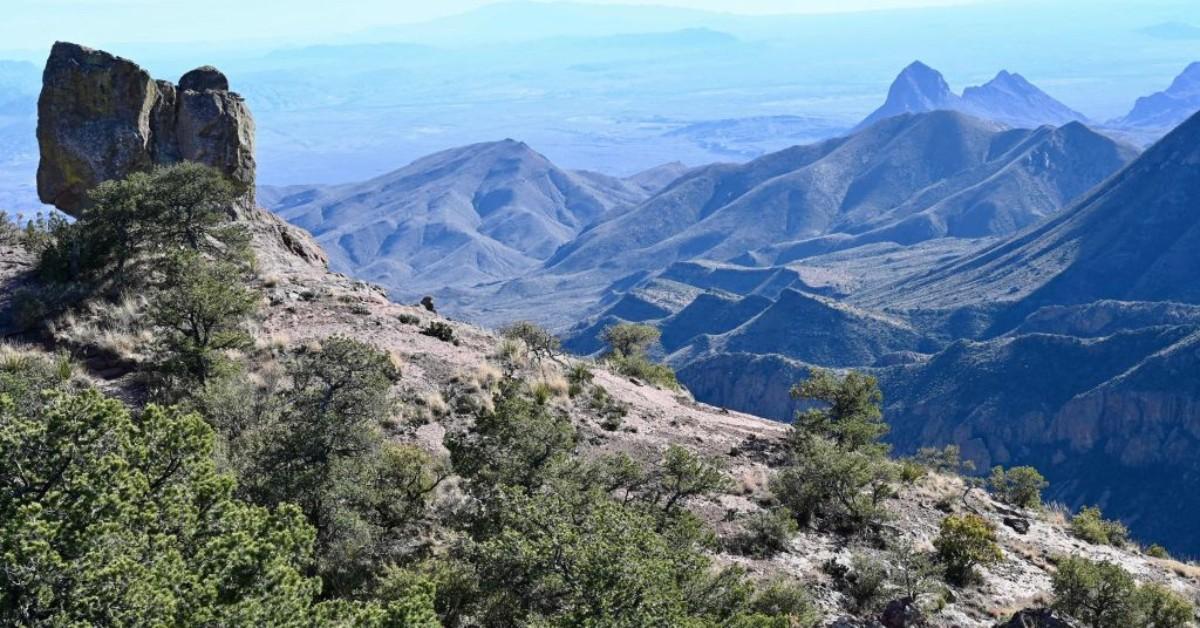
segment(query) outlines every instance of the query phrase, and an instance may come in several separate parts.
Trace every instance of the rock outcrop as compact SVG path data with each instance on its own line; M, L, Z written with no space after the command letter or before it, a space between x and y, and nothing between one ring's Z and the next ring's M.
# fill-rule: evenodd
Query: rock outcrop
M41 200L75 216L87 205L87 192L103 181L125 177L128 173L183 161L194 161L214 167L244 187L248 196L253 194L255 174L253 117L241 96L230 91L227 78L209 65L186 73L178 85L155 79L133 61L71 43L61 42L54 44L44 72L37 131L41 159L38 171L38 190Z
M253 237L260 265L273 269L290 266L298 259L302 265L325 268L329 257L307 232L290 225L255 204L254 120L243 98L229 89L228 79L217 69L206 65L186 73L177 84L154 79L133 61L71 43L59 42L54 45L44 71L37 130L41 158L38 171L38 192L42 201L76 217L87 207L89 191L103 182L162 165L191 161L217 168L244 192L229 214L244 222Z

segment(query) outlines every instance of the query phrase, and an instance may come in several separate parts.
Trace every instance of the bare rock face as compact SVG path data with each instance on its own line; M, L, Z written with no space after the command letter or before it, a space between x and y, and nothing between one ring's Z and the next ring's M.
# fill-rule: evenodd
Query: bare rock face
M41 154L38 175L38 189L41 200L77 217L87 205L89 190L107 180L123 178L131 173L184 161L198 162L220 170L243 189L244 194L230 210L231 215L244 222L253 237L260 263L275 270L292 268L297 264L325 269L329 259L308 233L255 206L254 119L241 96L230 91L228 79L214 67L204 66L186 73L177 85L165 80L156 80L132 61L74 44L58 42L53 47L44 72L37 133Z
M152 144L151 113L158 98L158 89L148 73L132 62L106 53L67 43L55 43L43 74L43 88L39 101L39 119L37 131L41 153L38 175L38 186L40 199L72 215L86 204L87 192L99 182L153 166L150 148Z
M206 164L219 170L253 194L255 172L253 119L242 97L230 91L227 78L213 67L205 66L184 74L178 87L167 81L156 81L133 61L74 44L61 42L54 44L44 72L37 132L41 153L38 175L38 189L41 200L75 216L87 205L87 192L103 181L122 178L130 173L185 160Z

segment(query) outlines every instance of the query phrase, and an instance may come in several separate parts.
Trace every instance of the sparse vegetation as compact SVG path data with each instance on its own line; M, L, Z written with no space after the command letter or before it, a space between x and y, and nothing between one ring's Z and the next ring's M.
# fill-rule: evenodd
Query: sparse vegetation
M628 356L614 353L608 360L616 372L626 376L640 380L662 388L675 389L679 387L674 371L666 365L655 363L643 355Z
M1132 576L1118 565L1102 561L1098 562L1079 557L1067 557L1060 560L1052 580L1056 607L1092 628L1121 628L1129 626L1144 626L1150 628L1183 628L1192 625L1195 612L1193 604L1183 597L1156 583L1138 585Z
M1070 521L1070 530L1076 537L1093 544L1123 546L1128 540L1128 529L1118 521L1104 519L1102 513L1099 508L1094 506L1081 509Z
M1146 548L1144 553L1148 556L1161 559L1170 559L1171 557L1169 553L1162 545L1157 544L1153 544Z
M643 354L660 338L661 332L653 326L641 324L623 323L606 327L601 334L601 339L609 348L609 353L624 356L631 356Z
M741 519L742 530L727 542L728 549L737 553L758 558L769 558L788 549L791 540L799 530L792 513L784 508L771 508L752 513Z
M604 357L616 373L644 381L653 385L669 389L675 389L679 387L674 371L668 366L653 362L647 355L650 346L659 340L660 330L648 325L624 323L606 327L600 337L610 347Z
M818 406L798 414L788 437L788 464L771 479L771 489L776 498L793 513L799 522L806 525L818 521L839 532L852 534L871 530L887 517L882 502L894 494L893 484L898 478L898 466L886 457L888 449L879 439L888 431L879 408L882 398L874 379L854 373L839 377L826 371L814 370L808 380L793 389L793 396L817 402Z
M1029 509L1036 509L1041 507L1041 493L1048 485L1045 479L1035 468L1027 466L1015 467L1006 471L1003 467L997 466L992 469L989 479L989 487L994 495L1001 501L1008 504Z
M956 445L947 445L941 448L923 447L919 449L913 461L925 466L934 471L944 473L957 473L967 470L973 470L973 466L968 460L965 464L962 459L960 448Z
M528 321L518 321L502 327L499 331L502 337L512 340L518 340L524 343L531 357L537 362L544 360L553 360L561 348L561 342L558 337L535 323Z
M454 343L457 342L454 328L450 325L441 321L431 321L426 327L422 329L420 333L427 336L435 338L444 342Z
M588 407L598 414L601 427L609 431L614 431L620 428L628 411L623 403L613 398L606 389L600 386L594 386L588 399Z
M889 584L903 597L918 602L926 595L932 593L937 589L936 580L939 573L939 566L934 555L920 550L909 542L893 541L885 555L885 560L889 568Z
M938 537L933 541L938 560L943 567L947 581L960 587L974 582L979 578L976 567L989 565L998 562L1003 556L998 544L994 526L981 516L973 514L947 516L942 520Z
M888 577L887 567L879 560L864 553L856 553L851 556L850 569L844 581L844 590L852 604L852 609L860 613L864 613L875 610L886 600Z

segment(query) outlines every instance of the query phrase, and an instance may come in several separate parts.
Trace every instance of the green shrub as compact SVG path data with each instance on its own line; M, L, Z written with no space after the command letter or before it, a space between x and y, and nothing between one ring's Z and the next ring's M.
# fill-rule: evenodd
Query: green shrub
M615 399L602 386L594 386L588 400L588 407L599 415L599 422L602 428L609 431L615 431L621 427L628 412L625 404Z
M730 488L730 481L723 469L713 461L700 456L679 445L672 444L668 446L657 466L656 471L649 486L649 501L668 516L675 514L689 498L726 491Z
M150 304L150 320L159 328L160 368L181 380L173 385L180 391L188 390L194 385L203 387L210 378L223 372L228 363L223 352L248 347L253 341L243 325L258 308L259 296L244 287L244 272L234 264L218 261L209 261L196 253L180 251L166 262L162 287L155 292Z
M852 371L840 376L828 370L810 369L809 377L792 388L791 394L794 399L816 402L816 407L797 413L793 423L793 438L823 437L832 441L841 449L847 451L867 451L884 454L888 449L880 440L890 430L881 413L882 394L874 377Z
M950 515L942 520L938 537L933 541L938 560L944 568L947 581L958 586L966 585L978 579L978 575L975 568L995 563L1002 559L1002 553L998 545L994 527L990 522L977 514Z
M851 558L851 566L845 580L844 591L850 599L854 611L862 613L877 609L884 601L887 594L888 570L882 562L863 553L854 553Z
M0 490L0 552L6 564L0 571L0 623L10 625L178 625L263 623L297 621L309 615L321 583L304 575L314 534L294 507L284 506L270 511L233 498L233 481L217 473L211 458L214 434L199 416L151 406L135 421L120 402L93 391L51 398L30 414L0 400L0 474L6 487L39 487L32 491Z
M822 617L809 591L797 581L788 579L776 579L767 582L752 599L750 606L755 613L768 618L783 618L784 623L774 624L758 624L763 627L777 625L783 628L814 628L820 624Z
M60 214L56 212L44 213L38 212L35 217L27 221L17 238L17 243L27 251L38 256L44 255L58 240L62 238L69 228L70 223Z
M906 485L910 485L916 483L927 475L928 471L927 467L911 459L899 460L899 471L898 476L900 481Z
M975 470L974 462L962 460L959 445L947 445L941 448L923 447L919 449L914 459L918 463L938 472L945 473L967 473Z
M896 465L882 456L860 451L844 451L826 438L807 439L802 448L794 451L792 463L779 471L770 480L771 492L779 502L790 510L799 522L806 524L819 520L827 527L839 533L855 534L873 530L888 516L882 502L894 494L892 483L896 477Z
M1171 557L1169 553L1162 545L1156 544L1151 544L1145 551L1146 555L1154 558L1165 559L1170 559Z
M644 354L650 346L659 340L661 333L658 329L650 325L626 323L607 326L601 333L601 340L609 346L609 355L632 356Z
M250 263L249 234L245 227L230 218L239 191L217 170L195 163L185 162L129 175L126 179L103 182L91 192L91 205L71 224L47 222L48 240L42 248L40 267L43 276L59 281L81 280L94 284L112 283L117 291L143 286L153 278L159 258L185 250L206 258L245 265Z
M673 390L679 387L675 372L668 366L652 362L644 355L636 355L628 356L620 354L615 354L609 358L609 362L617 373L629 377L638 379L659 387Z
M648 348L659 339L661 333L658 329L648 325L624 323L605 327L600 338L610 346L604 357L616 373L638 379L656 386L673 390L679 387L675 373L669 366L653 362L647 355Z
M450 325L441 321L431 321L428 326L421 330L421 334L435 338L444 342L456 342L455 333L454 328Z
M400 323L408 325L421 325L421 319L417 316L412 314L406 313L401 313L397 318Z
M774 508L753 513L743 519L742 530L727 543L728 548L736 553L757 558L768 558L787 550L792 539L798 533L798 527L794 518L787 508Z
M1151 583L1139 587L1131 575L1119 566L1109 562L1098 562L1079 557L1066 557L1059 561L1057 570L1051 580L1056 599L1054 604L1059 610L1093 628L1124 628L1130 626L1143 626L1157 628L1182 628L1191 625L1195 610L1189 601L1160 585Z
M852 534L876 530L888 514L882 502L896 493L893 484L899 476L899 467L886 457L888 449L880 440L887 430L880 408L882 397L875 379L853 372L840 376L828 371L813 368L808 379L792 388L793 398L816 402L816 406L797 414L787 439L788 464L771 479L771 490L780 503L790 509L798 521L807 525L817 520L837 532Z
M379 427L392 416L396 404L390 389L400 376L388 353L350 338L334 336L315 347L288 357L284 365L288 385L276 393L275 406L254 426L230 437L230 449L241 454L235 464L241 471L246 496L261 504L297 504L316 531L317 570L322 576L327 594L339 595L360 589L388 562L399 560L415 549L410 543L411 526L426 507L432 491L444 475L434 461L418 450L387 443Z
M568 418L530 397L519 380L507 379L500 383L499 390L494 396L494 409L479 414L470 430L449 432L444 440L455 471L472 482L472 488L485 494L500 485L534 488L542 485L550 467L571 451L576 444L576 433Z
M1128 529L1118 521L1104 519L1099 508L1094 506L1084 508L1070 520L1070 529L1073 535L1080 539L1090 543L1116 546L1121 548L1128 540Z
M1157 628L1187 628L1194 625L1193 621L1196 614L1196 608L1192 601L1158 583L1147 583L1138 587L1134 602L1136 613L1135 625Z
M0 245L7 246L21 245L21 230L19 226L6 211L0 208Z
M524 343L530 355L535 361L539 362L544 359L552 359L561 350L561 342L558 337L535 323L528 321L516 321L501 328L500 333L502 337L512 340L518 340Z
M934 579L938 575L939 567L933 555L919 550L909 542L893 542L884 556L889 568L889 584L903 597L917 601L923 596L936 590Z
M1041 493L1048 485L1045 479L1035 468L1028 466L1016 467L1005 471L1003 467L997 466L992 469L989 481L989 486L993 494L1002 502L1024 508L1035 509L1041 506Z
M591 384L594 379L594 374L591 368L587 363L580 361L576 361L568 368L567 375L567 379L569 383L569 393L571 397L575 397L582 393L587 386Z

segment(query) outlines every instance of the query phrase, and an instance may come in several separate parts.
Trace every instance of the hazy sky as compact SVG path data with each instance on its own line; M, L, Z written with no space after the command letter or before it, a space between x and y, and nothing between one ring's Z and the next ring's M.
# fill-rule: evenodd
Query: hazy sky
M473 9L500 0L203 0L0 0L4 8L0 29L0 49L41 49L57 38L99 44L115 43L154 43L195 41L302 40L358 31L383 25L418 22ZM764 14L834 12L960 4L979 0L588 0L594 4L624 4L661 5L727 12Z

